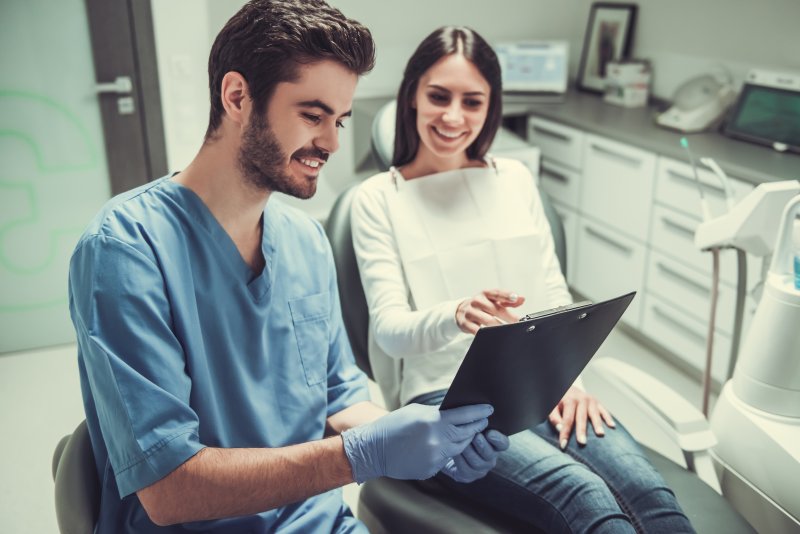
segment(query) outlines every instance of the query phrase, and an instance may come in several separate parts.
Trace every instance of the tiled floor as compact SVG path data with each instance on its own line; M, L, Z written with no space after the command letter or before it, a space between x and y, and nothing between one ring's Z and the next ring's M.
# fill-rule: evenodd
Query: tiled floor
M0 533L37 534L57 532L53 499L53 484L51 474L51 461L53 449L60 438L71 431L84 417L82 408L74 346L62 346L39 351L0 356L0 429L3 437L0 441ZM658 377L695 404L699 398L699 386L692 380L658 358L624 334L615 332L600 349L597 358L613 356L639 367ZM359 489L353 484L345 488L345 499L355 509ZM652 442L653 435L636 437L649 440L648 445L658 448L661 444ZM624 421L636 436L637 428L628 421ZM602 401L603 391L592 391ZM380 396L375 386L373 394Z

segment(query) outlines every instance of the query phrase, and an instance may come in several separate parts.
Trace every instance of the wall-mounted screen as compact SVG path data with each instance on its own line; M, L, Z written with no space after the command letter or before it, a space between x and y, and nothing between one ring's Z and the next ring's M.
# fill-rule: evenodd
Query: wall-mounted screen
M494 48L498 56L502 71L503 93L565 93L567 88L568 60L568 43L564 41L528 41L511 43L498 43Z

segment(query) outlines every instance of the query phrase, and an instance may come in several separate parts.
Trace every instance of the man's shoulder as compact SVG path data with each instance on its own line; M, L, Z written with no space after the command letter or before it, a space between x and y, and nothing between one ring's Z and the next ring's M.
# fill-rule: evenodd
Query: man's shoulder
M107 201L88 225L79 239L76 246L76 250L89 243L98 241L113 242L130 246L146 253L150 246L148 242L148 228L158 224L159 218L156 213L163 210L163 205L159 211L158 206L164 204L157 193L161 190L167 177L163 177L117 195Z

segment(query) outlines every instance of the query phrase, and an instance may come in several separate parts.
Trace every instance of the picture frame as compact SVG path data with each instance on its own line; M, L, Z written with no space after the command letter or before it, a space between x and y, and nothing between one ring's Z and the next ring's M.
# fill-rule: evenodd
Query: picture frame
M602 94L604 90L605 67L609 61L629 58L630 54L638 6L630 3L616 3L596 2L592 4L583 46L577 80L577 88L583 91Z

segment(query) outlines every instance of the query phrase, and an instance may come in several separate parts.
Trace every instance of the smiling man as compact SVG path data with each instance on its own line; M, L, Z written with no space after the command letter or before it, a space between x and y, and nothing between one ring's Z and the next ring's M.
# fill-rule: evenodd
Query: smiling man
M276 191L306 199L314 194L321 169L338 146L338 130L349 115L358 76L373 68L375 46L367 29L319 0L254 0L245 5L223 28L212 47L209 63L211 114L203 146L188 168L111 199L78 242L70 264L70 309L78 340L80 377L88 426L102 489L96 532L365 532L342 501L340 485L382 476L406 479L425 479L442 470L464 482L486 475L498 455L482 438L491 406L470 406L442 412L432 406L410 405L389 414L369 402L365 376L355 367L344 329L330 248L319 224L270 196Z

